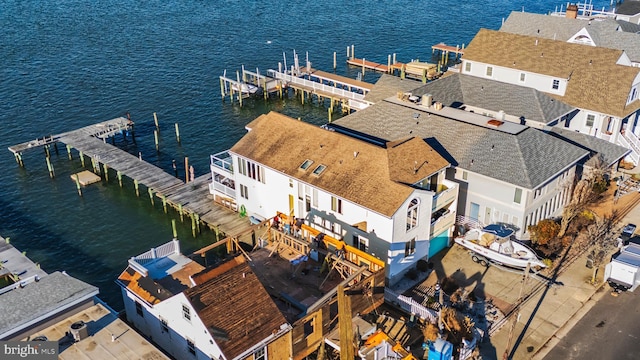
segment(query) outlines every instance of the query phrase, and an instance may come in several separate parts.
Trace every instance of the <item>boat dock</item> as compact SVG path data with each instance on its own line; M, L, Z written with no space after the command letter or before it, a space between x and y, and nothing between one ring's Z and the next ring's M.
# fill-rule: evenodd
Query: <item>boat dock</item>
M14 154L19 165L23 167L22 152L32 149L50 146L59 142L66 145L69 159L73 158L72 149L77 150L83 166L87 157L91 160L91 168L94 173L101 176L105 181L116 180L123 187L123 176L132 179L137 197L141 192L140 185L146 187L150 200L154 205L154 198L161 200L165 213L168 205L172 207L180 214L181 221L190 217L194 238L200 230L201 223L213 230L219 239L226 234L233 234L245 230L250 224L249 219L239 217L236 212L215 203L209 189L211 174L209 173L185 182L157 167L109 143L106 138L121 134L126 137L126 131L133 130L133 122L124 118L119 118L88 126L77 130L50 136L9 147ZM53 174L53 166L47 150L47 163L51 174ZM76 181L78 192L82 196L82 188L79 181ZM115 178L109 176L115 171Z

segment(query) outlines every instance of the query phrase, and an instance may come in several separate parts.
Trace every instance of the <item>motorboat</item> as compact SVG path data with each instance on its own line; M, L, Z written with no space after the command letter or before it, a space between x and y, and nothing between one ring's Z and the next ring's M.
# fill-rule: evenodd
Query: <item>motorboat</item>
M454 239L455 242L473 252L472 257L475 262L487 262L483 258L495 263L516 268L526 268L528 263L533 268L545 268L546 266L537 256L533 250L526 246L512 239L515 230L499 224L493 224L480 228L474 228L469 230L462 235Z

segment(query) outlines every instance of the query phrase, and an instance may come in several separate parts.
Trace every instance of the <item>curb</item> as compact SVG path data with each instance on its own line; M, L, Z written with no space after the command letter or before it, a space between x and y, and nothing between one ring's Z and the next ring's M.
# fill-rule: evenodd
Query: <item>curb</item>
M542 360L567 334L586 314L605 294L609 293L603 289L607 282L603 282L598 286L596 287L594 293L589 298L571 317L571 318L555 331L550 337L531 358L533 360Z

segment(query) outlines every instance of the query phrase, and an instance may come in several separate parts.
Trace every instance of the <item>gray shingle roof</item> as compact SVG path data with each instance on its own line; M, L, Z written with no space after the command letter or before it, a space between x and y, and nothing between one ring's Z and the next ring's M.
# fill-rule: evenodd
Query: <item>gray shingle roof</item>
M616 8L616 13L626 15L635 15L640 13L640 1L632 0L627 0L623 2Z
M396 76L386 74L382 74L371 90L365 97L365 100L376 103L388 97L395 96L398 91L407 92L419 87L423 84L418 81L410 79L402 79Z
M409 136L419 136L426 139L428 143L456 166L461 168L525 188L533 189L543 184L553 176L586 156L588 151L533 128L526 127L515 135L489 128L422 112L418 118L415 117L416 109L384 101L336 121L337 125L391 141L405 138Z
M621 20L616 20L616 21L620 26L620 30L625 31L623 32L638 33L640 32L640 24L635 24L627 21Z
M582 29L586 29L592 39L597 46L620 50L624 50L628 57L635 62L640 62L640 34L633 32L617 31L620 26L618 22L612 19L598 20L592 20L572 19L563 17L513 11L501 26L500 31L522 35L532 36L563 41L567 41Z
M631 150L602 139L597 138L593 136L557 127L553 127L548 132L549 134L582 147L590 151L601 155L606 165L610 166L621 159L632 151Z
M60 312L77 303L89 299L98 294L98 288L60 272L55 272L42 278L37 282L28 283L24 288L18 288L0 295L0 309L4 309L0 318L0 340L29 326L31 322L42 320Z
M575 108L532 88L514 85L467 75L455 74L450 76L437 80L413 91L414 95L421 96L428 93L432 94L435 101L440 101L445 105L455 107L464 104L492 111L496 113L501 110L510 115L524 118L546 124L574 110Z

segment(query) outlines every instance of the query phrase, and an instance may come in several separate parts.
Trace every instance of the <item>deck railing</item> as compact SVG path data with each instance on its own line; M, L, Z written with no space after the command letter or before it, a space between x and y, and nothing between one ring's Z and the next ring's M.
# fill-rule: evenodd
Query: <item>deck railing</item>
M436 323L438 318L438 312L434 310L428 308L422 305L411 298L403 295L397 294L391 290L385 288L385 294L384 296L386 301L397 304L400 308L412 314L414 314L432 323Z
M631 150L631 154L630 152L629 156L631 159L636 165L639 164L640 158L640 152L636 151L628 139L626 135L622 134L624 135L618 137L618 144L626 148Z
M364 95L339 88L332 86L326 85L321 83L300 78L273 70L268 70L270 76L280 80L294 84L296 84L310 88L316 91L320 91L334 95L351 100L362 101L364 100Z

